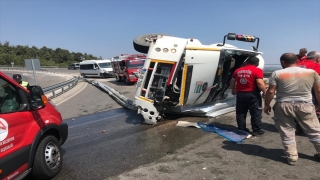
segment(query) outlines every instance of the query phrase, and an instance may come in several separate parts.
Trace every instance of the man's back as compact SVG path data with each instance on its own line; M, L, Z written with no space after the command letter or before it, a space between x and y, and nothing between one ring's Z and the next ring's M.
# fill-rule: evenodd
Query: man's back
M256 85L256 79L259 78L263 79L263 71L255 66L249 64L236 70L233 75L233 78L235 78L237 83L236 86L237 91L250 92L251 92L255 91Z
M312 98L311 91L315 82L319 82L320 81L320 77L318 75L314 70L297 67L289 67L284 69L275 71L271 76L269 79L269 84L272 85L276 85L277 87L277 93L276 100L277 102L286 101L299 101L312 102Z

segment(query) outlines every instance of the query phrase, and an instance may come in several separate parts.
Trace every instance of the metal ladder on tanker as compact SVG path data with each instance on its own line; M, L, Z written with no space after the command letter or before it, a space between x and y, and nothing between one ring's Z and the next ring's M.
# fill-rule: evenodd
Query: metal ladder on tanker
M153 79L151 86L150 87L149 86L150 90L155 90L154 99L159 102L160 101L161 103L165 95L166 87L167 82L169 77L172 66L173 65L162 64L158 64L156 70L156 71L153 76L154 76Z

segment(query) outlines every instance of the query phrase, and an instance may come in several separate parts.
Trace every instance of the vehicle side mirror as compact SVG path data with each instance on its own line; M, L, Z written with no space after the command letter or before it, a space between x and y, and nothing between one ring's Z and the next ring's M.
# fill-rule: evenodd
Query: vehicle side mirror
M31 109L37 109L45 107L48 102L48 98L44 95L42 88L39 86L30 86L29 88L31 100Z

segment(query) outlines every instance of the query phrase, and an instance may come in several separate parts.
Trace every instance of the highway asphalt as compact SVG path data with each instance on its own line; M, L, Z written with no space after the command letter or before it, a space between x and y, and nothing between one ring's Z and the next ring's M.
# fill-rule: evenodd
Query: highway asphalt
M319 164L313 157L315 151L312 145L306 137L302 135L297 136L298 149L300 158L296 167L287 165L279 135L275 127L271 116L263 115L263 127L267 133L262 136L249 138L240 143L233 143L214 133L205 132L197 128L186 128L174 126L179 120L195 122L207 122L228 129L236 128L235 113L233 112L213 119L198 117L169 116L167 120L159 123L154 126L143 124L141 116L132 111L124 109L115 102L104 92L92 85L81 81L77 88L61 96L59 101L55 102L65 121L69 126L69 136L63 147L64 161L62 170L55 179L82 179L141 180L153 180L184 179L188 180L205 179L258 179L262 180L271 179L301 179L316 180L320 179ZM113 78L98 80L111 86L131 97L133 96L135 87L115 82ZM60 73L73 73L75 72L60 69ZM249 115L246 124L250 128L249 120Z

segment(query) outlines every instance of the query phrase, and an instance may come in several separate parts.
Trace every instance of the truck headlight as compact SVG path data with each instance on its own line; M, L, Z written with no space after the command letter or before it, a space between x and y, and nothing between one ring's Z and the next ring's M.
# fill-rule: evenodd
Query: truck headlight
M129 75L129 78L136 78L136 76L134 75Z

